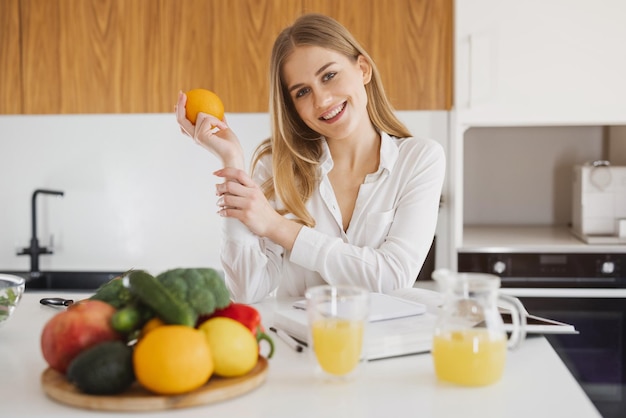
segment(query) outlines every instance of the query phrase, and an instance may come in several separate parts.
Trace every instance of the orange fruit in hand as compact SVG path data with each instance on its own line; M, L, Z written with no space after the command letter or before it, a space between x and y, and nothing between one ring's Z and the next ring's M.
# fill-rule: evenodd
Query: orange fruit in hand
M186 116L195 126L198 113L201 112L214 116L221 120L224 118L224 106L220 98L214 92L204 89L192 89L186 93L187 98L186 107Z
M163 395L171 395L182 394L196 389L204 385L209 379L213 373L214 369L213 361L209 343L204 332L187 326L179 325L163 325L152 330L139 340L135 347L133 354L133 367L138 382L145 388L155 393Z

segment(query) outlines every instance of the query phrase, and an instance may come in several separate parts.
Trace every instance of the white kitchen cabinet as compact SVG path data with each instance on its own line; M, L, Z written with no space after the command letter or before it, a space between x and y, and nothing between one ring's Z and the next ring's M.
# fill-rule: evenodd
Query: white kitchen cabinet
M475 223L471 210L483 217L482 224L543 225L547 228L567 226L569 200L561 191L568 186L565 165L608 156L620 165L626 137L622 128L626 123L626 0L455 0L455 33L454 106L451 115L448 183L450 192L448 219L451 268L456 269L456 253L466 247L463 229ZM464 183L467 179L466 159L472 156L480 172L490 173L488 184L468 189ZM475 138L486 134L493 143L477 153L467 138ZM555 166L535 169L538 155L553 159ZM544 140L537 140L538 129L555 129L546 134ZM563 135L576 137L575 141L565 141ZM536 179L540 172L549 173L546 178ZM500 210L496 217L492 216L494 210Z
M567 230L571 215L569 166L594 159L609 158L615 164L623 164L626 117L626 2L621 0L529 0L522 2L510 0L456 0L455 5L455 104L451 114L449 166L450 206L448 223L453 253L472 250L472 241L463 230L481 226L497 228L510 226L556 228ZM456 268L456 258L453 254L450 268ZM493 246L498 246L497 240L489 239Z
M626 0L456 0L455 7L455 106L458 124L476 126L581 125L608 125L625 124L626 118Z

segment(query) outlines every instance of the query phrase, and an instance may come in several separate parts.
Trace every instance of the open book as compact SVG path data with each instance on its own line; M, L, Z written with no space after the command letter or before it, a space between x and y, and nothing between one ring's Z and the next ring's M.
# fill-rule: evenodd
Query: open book
M388 294L374 293L370 293L369 322L373 322L400 318L424 314L427 309L423 303L393 296ZM294 302L293 307L304 310L306 309L306 300L302 299Z
M439 292L418 288L397 289L389 295L373 294L372 310L365 335L365 347L368 359L373 360L405 355L430 352L432 346L433 334L438 312L443 302L443 297ZM278 302L274 315L273 325L305 344L309 341L307 317L303 300L286 299ZM574 326L527 314L527 333L577 333ZM510 316L504 312L502 313L506 331L512 331Z

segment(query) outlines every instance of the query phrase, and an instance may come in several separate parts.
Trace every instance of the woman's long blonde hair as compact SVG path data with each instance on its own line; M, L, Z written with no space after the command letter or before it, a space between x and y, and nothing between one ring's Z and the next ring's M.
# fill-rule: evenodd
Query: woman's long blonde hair
M327 16L319 14L305 14L297 19L292 26L286 28L278 35L272 50L270 66L270 92L271 136L257 148L252 164L253 171L261 158L267 154L272 154L273 177L262 185L265 194L268 199L279 197L285 207L281 214L292 213L297 221L311 227L315 225L315 221L306 208L305 204L318 184L317 168L322 152L321 135L310 129L298 115L284 82L282 71L284 63L297 46L317 46L336 51L355 61L362 55L372 66L372 78L365 87L368 99L367 106L368 115L377 131L384 132L397 137L410 137L410 133L403 123L395 116L394 111L384 91L379 72L371 58L347 29L335 20Z

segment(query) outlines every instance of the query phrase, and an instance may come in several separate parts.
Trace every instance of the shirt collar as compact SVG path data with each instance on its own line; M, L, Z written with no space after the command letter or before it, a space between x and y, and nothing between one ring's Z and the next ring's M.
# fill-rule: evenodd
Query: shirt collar
M322 154L320 158L320 168L322 175L325 175L332 170L334 164L332 158L326 139L322 137Z
M380 173L385 170L391 172L398 158L399 153L398 148L393 139L387 133L383 132L381 133L380 164L377 173ZM333 167L333 162L328 145L325 139L322 139L322 154L320 160L320 168L323 175L326 175Z
M386 133L382 131L381 136L380 163L378 171L386 170L389 172L391 172L398 158L399 154L398 146L392 137L391 137Z

